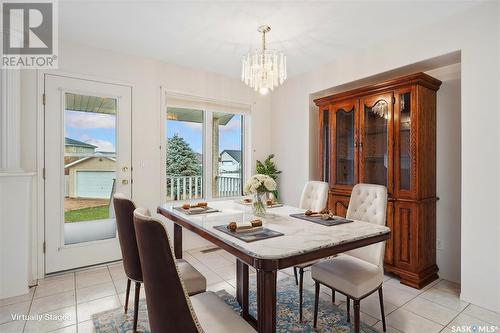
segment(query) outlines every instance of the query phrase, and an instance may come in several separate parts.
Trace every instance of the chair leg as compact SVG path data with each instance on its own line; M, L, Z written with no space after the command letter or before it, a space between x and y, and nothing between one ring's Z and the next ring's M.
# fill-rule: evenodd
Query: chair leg
M333 289L331 289L332 295L332 304L335 304L335 290Z
M127 313L128 307L129 296L131 284L131 280L129 279L127 279L126 295L125 300L124 308L124 312Z
M137 332L138 313L139 307L139 301L141 284L140 282L136 282L135 287L135 292L134 309L133 333Z
M319 296L320 286L319 282L315 281L315 297L314 314L313 327L316 328L317 326L318 307L319 300Z
M348 297L346 297L347 314L347 322L351 323L350 322L350 298Z
M293 267L295 280L296 284L297 286L298 284L298 278L297 271L297 267Z
M360 301L358 300L354 300L354 329L355 333L360 333Z
M383 332L386 332L386 326L385 315L383 299L383 295L382 286L381 286L378 291L379 295L379 299L380 305L381 315L383 328Z
M303 313L302 309L303 305L303 280L304 270L305 269L301 268L299 270L299 277L300 275L299 282L299 322L302 322L303 317Z

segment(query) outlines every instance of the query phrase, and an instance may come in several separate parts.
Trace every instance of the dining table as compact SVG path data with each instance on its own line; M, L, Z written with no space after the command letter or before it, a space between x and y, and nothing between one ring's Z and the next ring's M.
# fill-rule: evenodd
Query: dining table
M276 333L277 274L279 270L307 262L324 258L389 239L391 231L388 227L355 220L349 223L327 226L296 218L289 215L305 213L305 209L285 205L267 209L265 216L260 217L263 227L282 234L276 237L248 242L217 229L232 222L243 223L257 218L252 213L251 206L245 205L241 199L211 201L207 203L213 212L204 214L190 215L182 211L178 202L165 203L158 207L157 212L173 223L174 253L176 258L181 259L183 254L182 241L182 228L193 232L236 257L236 298L241 308L241 315L260 333ZM256 271L256 301L257 305L256 318L249 313L249 266L254 267Z

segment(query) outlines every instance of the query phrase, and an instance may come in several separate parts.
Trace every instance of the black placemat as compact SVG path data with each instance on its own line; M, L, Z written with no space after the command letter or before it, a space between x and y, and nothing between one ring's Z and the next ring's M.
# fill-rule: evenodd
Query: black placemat
M220 231L246 242L251 242L277 237L285 234L263 227L258 229L259 230L254 230L246 232L232 232L227 229L227 225L220 225L218 226L213 226L216 230Z
M308 216L303 213L299 213L301 214L290 214L290 216L296 218L323 225L326 226L333 226L352 222L354 221L340 217L334 217L333 219L325 220L324 220L319 217L314 217Z
M194 215L205 214L210 213L219 212L219 210L206 206L208 207L203 207L203 209L197 209L196 207L196 210L190 209L185 209L181 207L174 207L173 209L188 215Z

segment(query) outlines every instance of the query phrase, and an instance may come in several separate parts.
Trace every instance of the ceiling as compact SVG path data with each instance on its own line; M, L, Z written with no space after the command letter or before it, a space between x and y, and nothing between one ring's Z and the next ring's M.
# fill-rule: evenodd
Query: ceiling
M69 93L66 93L65 96L66 101L65 106L65 110L77 111L84 112L101 113L110 114L116 114L117 106L117 100L114 98L110 98Z
M284 51L287 56L289 76L309 71L323 64L334 62L336 58L345 54L375 47L383 47L383 42L390 39L403 38L409 32L439 21L460 11L464 11L479 3L475 1L360 1L244 2L240 1L226 2L200 1L195 2L147 1L59 1L60 38L87 45L156 59L172 64L215 72L240 78L242 57L249 51L259 46L260 37L256 30L259 25L268 24L272 29L268 36L269 47Z

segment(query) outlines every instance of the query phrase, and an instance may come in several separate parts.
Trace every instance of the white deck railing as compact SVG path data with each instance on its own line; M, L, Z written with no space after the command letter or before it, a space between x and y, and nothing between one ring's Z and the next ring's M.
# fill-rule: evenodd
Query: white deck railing
M237 196L241 195L241 181L239 177L216 176L217 188L218 193L218 197L222 197Z
M202 176L167 176L167 200L184 200L202 198L203 196L203 181ZM241 195L241 182L239 177L216 176L217 196L220 197L236 196Z
M203 194L203 181L202 176L167 176L167 200L181 200L201 198Z

